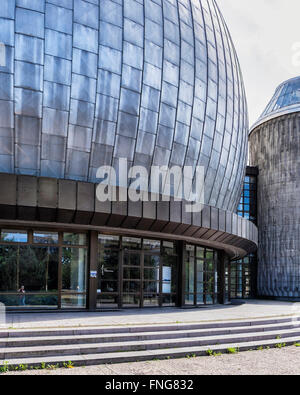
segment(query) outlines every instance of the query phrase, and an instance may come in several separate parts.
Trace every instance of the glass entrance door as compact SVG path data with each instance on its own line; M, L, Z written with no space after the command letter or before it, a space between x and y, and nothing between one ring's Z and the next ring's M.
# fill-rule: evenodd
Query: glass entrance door
M217 260L217 253L211 249L199 247L192 245L186 245L185 250L185 305L203 305L212 304L217 302L218 294Z
M123 279L122 302L122 307L145 307L168 306L175 306L177 301L177 256L174 242L162 242L158 240L125 238L122 239L123 269Z
M175 306L177 302L177 255L176 244L172 242L137 238L133 237L101 235L99 233L98 240L98 247L99 251L97 277L97 308L101 309L106 308L133 308L163 306Z
M143 259L143 307L150 306L160 306L161 282L161 276L160 253L151 253L145 252Z
M122 307L142 307L142 297L141 297L143 273L142 272L142 240L138 238L124 237L122 239L123 282L122 280Z
M98 242L98 267L97 274L98 272L97 285L97 308L118 308L120 303L119 296L119 236L113 236L99 235Z

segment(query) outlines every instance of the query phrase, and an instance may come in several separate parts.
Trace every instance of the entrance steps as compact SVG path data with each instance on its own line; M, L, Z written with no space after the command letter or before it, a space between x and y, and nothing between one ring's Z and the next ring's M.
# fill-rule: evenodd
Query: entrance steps
M0 330L0 366L7 365L14 367L21 365L32 367L39 366L43 363L47 365L55 365L70 361L76 366L139 361L205 355L209 352L224 353L231 349L242 351L257 349L259 347L279 347L283 344L292 345L300 341L300 317L291 317L279 318L261 319L208 323L197 323L127 326L32 329L14 329Z

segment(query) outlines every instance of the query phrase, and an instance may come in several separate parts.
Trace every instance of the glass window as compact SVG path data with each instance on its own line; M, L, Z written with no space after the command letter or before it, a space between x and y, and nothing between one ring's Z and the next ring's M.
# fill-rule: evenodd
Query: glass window
M0 248L0 292L4 292L11 291L16 292L19 288L19 286L17 274L18 270L17 259L19 252L19 247L17 246L2 245Z
M196 256L199 258L204 258L204 255L205 249L201 247L197 247L196 250Z
M57 244L58 242L58 233L56 232L44 232L34 231L33 234L33 242L39 244Z
M167 307L168 306L175 306L176 304L176 295L170 294L163 294L162 297L162 305Z
M62 294L61 301L61 307L64 308L70 308L68 309L77 308L85 308L86 306L86 295L80 294Z
M21 246L19 253L19 283L20 287L23 285L26 291L34 292L39 291L53 292L58 290L58 248L52 247L41 247Z
M146 250L154 250L158 252L160 252L160 241L156 240L150 240L144 239L143 242L143 248Z
M19 295L8 294L4 294L0 295L0 303L3 303L5 306L14 308L18 306L27 307L33 307L38 308L36 307L49 308L57 308L58 302L58 295L49 293L39 294L30 294L26 293L23 295L19 294Z
M159 295L156 293L146 293L148 294L144 294L144 296L143 303L144 307L151 306L159 306Z
M101 281L101 285L100 292L103 293L114 293L118 292L118 282L116 281L109 281L103 280Z
M103 235L99 235L98 237L100 248L119 248L120 239L119 236Z
M145 254L144 257L144 266L149 267L159 267L160 261L160 256L158 255L151 255Z
M145 294L154 293L159 293L159 282L157 281L144 281L143 289Z
M97 308L105 307L106 308L117 308L119 302L119 298L118 295L106 294L98 293L97 296Z
M128 293L139 293L140 291L140 282L138 281L123 281L123 292L127 294Z
M63 248L62 261L62 291L86 292L86 280L87 258L87 250L82 248Z
M69 245L87 246L87 234L83 233L64 233L63 236L63 243Z
M129 294L123 294L123 307L139 307L140 305L140 297L139 295Z
M194 305L194 294L186 294L185 297L185 304L188 305Z
M194 256L195 252L195 246L191 245L186 245L186 250L189 254L190 255Z
M159 267L155 268L144 268L144 280L151 280L158 281L159 279Z
M185 266L186 268L186 276L185 280L186 280L185 292L188 293L193 293L194 291L194 260L189 260L191 261L187 261Z
M140 254L130 253L126 253L124 254L124 258L123 265L126 266L140 266Z
M124 267L123 274L124 279L128 279L139 280L140 278L140 268L132 267Z
M124 237L122 239L122 244L123 248L130 250L136 250L141 249L141 239L138 238Z
M21 246L17 247L11 246L0 246L0 292L17 292L23 286L25 292L57 292L58 288L58 248L50 247L41 247Z
M28 238L27 231L19 230L10 230L2 229L1 232L1 241L6 242L13 242L26 243L28 242Z
M162 248L162 253L165 255L175 255L177 254L176 247L176 243L168 241L163 241Z

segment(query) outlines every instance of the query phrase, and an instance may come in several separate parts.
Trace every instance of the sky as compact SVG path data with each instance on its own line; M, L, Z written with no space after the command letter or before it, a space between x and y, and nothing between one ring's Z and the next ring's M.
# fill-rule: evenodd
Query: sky
M246 89L248 103L250 126L256 121L263 111L280 83L290 78L300 75L300 0L216 0L226 21L234 42L240 62Z

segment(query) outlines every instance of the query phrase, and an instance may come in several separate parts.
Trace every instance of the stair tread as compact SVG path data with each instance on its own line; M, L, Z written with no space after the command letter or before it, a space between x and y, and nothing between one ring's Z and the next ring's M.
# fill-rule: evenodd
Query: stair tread
M230 348L240 348L238 349L265 346L274 346L281 341L277 339L273 339L269 340L265 340L250 342L234 342L221 345L186 347L170 349L147 350L122 352L118 353L104 353L85 355L76 355L70 354L62 356L42 357L23 358L0 360L0 365L6 363L9 365L32 364L40 364L43 362L47 364L71 361L74 363L84 362L101 363L117 362L120 360L133 360L134 358L149 357L181 356L204 352L208 350L216 351L224 351ZM290 337L283 340L287 344L292 344L299 341L299 337Z
M91 350L101 348L110 348L121 349L127 347L135 347L153 345L161 345L162 343L161 339L154 339L152 340L126 341L118 342L95 343L81 344L66 344L41 346L21 347L8 347L0 348L0 354L11 354L19 352L24 352L24 357L26 357L26 353L34 352L72 350L82 351L87 350ZM284 335L288 337L289 335L294 336L298 335L298 339L300 339L300 328L282 331L269 331L253 333L251 335L243 333L241 334L233 334L218 336L197 337L193 337L172 339L168 339L168 346L185 343L198 342L218 342L226 340L234 341L235 337L239 342L243 339L250 339L246 342L248 343L252 341L257 337L262 338L270 336L275 336ZM276 339L278 343L280 340Z
M49 336L45 337L38 336L34 337L9 337L0 339L0 343L14 343L44 341L59 341L70 340L99 339L99 340L104 339L112 338L116 339L122 337L130 338L141 337L148 337L160 335L161 336L167 336L174 333L179 336L180 334L187 335L183 338L189 338L195 333L200 335L202 334L211 333L216 335L220 334L221 335L231 334L235 331L240 331L243 333L254 333L257 329L259 333L273 330L274 331L297 329L297 325L295 328L291 322L286 324L275 324L255 326L238 327L234 328L230 327L229 328L203 329L199 329L171 331L162 331L140 332L132 332L121 334L112 333L110 334L85 334ZM300 321L298 325L298 329L300 326Z
M36 333L65 332L95 331L99 330L121 333L117 331L128 333L137 330L143 331L148 328L153 330L154 328L157 330L167 327L171 330L179 329L185 330L186 327L195 327L199 329L203 328L204 329L215 328L247 326L268 325L277 324L300 320L300 316L276 316L268 318L244 319L217 321L175 323L151 324L129 325L131 324L104 326L100 325L86 326L81 326L38 328L24 328L0 329L0 338L3 334Z
M133 334L145 332L164 332L193 330L224 329L228 328L228 329L245 327L249 328L263 326L286 324L298 321L300 326L300 317L292 317L278 318L275 317L271 319L243 320L239 320L216 322L192 323L157 324L149 325L150 324L141 325L119 326L98 326L76 327L50 328L34 328L8 329L0 330L0 339L13 338L17 338L27 334L39 334L39 336L29 336L32 337L37 337L50 336L47 334L69 333L61 336L80 335L87 331L90 332L89 335L94 333L92 332L103 331L103 333L97 333L102 335L113 334L117 336L120 334ZM166 330L161 328L170 328Z

